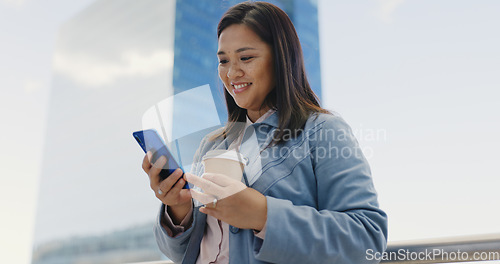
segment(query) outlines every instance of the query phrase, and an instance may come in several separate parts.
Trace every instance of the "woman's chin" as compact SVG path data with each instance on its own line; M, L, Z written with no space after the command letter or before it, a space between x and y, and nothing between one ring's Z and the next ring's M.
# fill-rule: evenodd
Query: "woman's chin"
M244 109L248 109L248 106L244 104L241 104L237 102L236 103L238 106L239 107Z
M249 105L247 104L249 103L244 100L237 100L237 98L233 97L234 100L237 106L244 109L248 109Z

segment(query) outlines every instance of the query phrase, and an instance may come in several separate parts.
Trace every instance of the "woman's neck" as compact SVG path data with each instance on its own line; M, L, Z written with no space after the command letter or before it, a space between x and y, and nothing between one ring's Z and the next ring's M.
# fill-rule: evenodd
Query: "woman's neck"
M271 109L267 106L255 111L248 109L247 110L247 115L250 120L254 123L262 116Z

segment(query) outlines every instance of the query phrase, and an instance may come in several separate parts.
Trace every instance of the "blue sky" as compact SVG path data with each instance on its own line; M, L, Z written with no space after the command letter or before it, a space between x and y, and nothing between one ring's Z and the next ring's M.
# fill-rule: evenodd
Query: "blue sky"
M323 106L341 113L354 130L370 162L381 205L390 215L390 241L398 240L499 232L500 213L491 208L498 208L500 179L497 165L500 146L500 105L496 102L500 96L500 34L494 34L500 26L500 2L492 0L477 1L387 0L337 1L320 0L320 20L323 93ZM0 90L0 117L2 121L0 163L0 207L2 214L0 229L0 263L28 263L30 257L39 172L40 168L53 61L53 52L59 26L94 1L86 0L63 1L59 0L0 0Z

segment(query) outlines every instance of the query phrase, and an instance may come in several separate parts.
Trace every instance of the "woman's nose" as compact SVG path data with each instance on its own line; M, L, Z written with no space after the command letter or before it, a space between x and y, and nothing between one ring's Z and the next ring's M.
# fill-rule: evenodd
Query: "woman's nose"
M243 72L241 68L238 63L231 63L230 67L229 68L227 73L227 77L230 79L235 79L239 77L243 76Z

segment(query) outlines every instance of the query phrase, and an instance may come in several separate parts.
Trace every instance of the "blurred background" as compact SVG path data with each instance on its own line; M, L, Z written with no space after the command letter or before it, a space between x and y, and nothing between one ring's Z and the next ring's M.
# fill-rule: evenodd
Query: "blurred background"
M166 97L209 83L219 118L222 124L226 115L217 78L216 25L223 12L238 1L144 0L45 0L0 0L0 124L0 263L118 263L164 259L156 248L151 229L159 204L149 187L147 176L141 170L142 153L130 133L141 129L141 117L149 108ZM389 215L389 241L398 241L500 233L500 202L498 161L500 157L500 103L500 36L497 32L500 25L500 2L492 0L475 1L459 0L374 0L352 1L324 0L271 0L288 13L297 28L303 47L309 78L324 107L340 113L352 127L370 163L381 206ZM184 152L183 161L188 162L197 141L206 131L179 140L192 147Z

